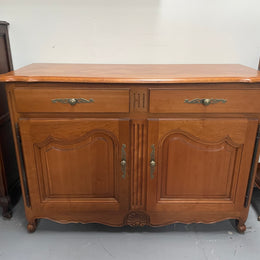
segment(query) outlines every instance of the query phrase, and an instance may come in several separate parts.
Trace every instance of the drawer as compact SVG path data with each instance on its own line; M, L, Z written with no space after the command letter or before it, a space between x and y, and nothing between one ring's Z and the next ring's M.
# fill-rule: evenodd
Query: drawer
M260 90L253 89L243 90L182 90L156 89L150 89L150 102L149 109L150 113L206 113L235 113L239 112L246 113L259 113L260 109Z
M68 89L30 88L14 88L14 95L17 112L92 112L116 112L125 113L129 112L129 89Z

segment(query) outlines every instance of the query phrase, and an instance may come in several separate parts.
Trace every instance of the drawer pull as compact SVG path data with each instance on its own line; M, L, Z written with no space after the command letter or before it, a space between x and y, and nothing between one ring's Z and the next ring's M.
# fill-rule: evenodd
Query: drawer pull
M227 102L227 100L225 99L201 99L198 98L191 100L186 99L185 98L184 103L193 104L204 104L202 105L207 106L211 104L223 103L223 104Z
M125 152L126 145L124 144L122 144L121 153L121 163L120 161L121 166L121 170L123 174L122 173L122 178L125 179L126 175L126 168L127 164L126 157L126 150Z
M56 99L52 99L52 102L55 103L69 104L73 106L78 103L94 103L94 100L91 98L88 100L84 98L65 98L63 99L60 98Z
M150 174L152 180L154 177L154 173L156 164L155 159L155 146L153 143L151 146L152 149L150 157Z

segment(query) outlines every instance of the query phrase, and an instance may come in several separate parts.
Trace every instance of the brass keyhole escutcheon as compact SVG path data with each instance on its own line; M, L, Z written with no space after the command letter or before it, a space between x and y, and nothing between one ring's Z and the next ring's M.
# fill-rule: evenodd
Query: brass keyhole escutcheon
M121 160L120 162L122 174L122 178L125 179L126 177L126 170L127 166L126 155L126 144L122 144L121 151Z
M157 166L156 165L156 162L153 160L150 161L150 166L153 167Z
M125 166L126 164L126 160L121 160L120 164L121 162L121 166Z
M153 143L151 146L152 152L151 150L150 161L150 176L152 180L154 178L154 174L156 165L155 158L155 146Z

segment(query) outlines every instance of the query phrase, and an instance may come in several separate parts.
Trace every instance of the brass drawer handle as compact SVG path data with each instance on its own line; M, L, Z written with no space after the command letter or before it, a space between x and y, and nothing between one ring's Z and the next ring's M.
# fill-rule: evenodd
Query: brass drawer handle
M125 179L126 175L126 168L127 164L126 157L126 150L125 152L126 145L124 144L122 144L121 153L121 160L120 162L121 166L121 170L123 174L122 173L122 178Z
M225 99L211 99L205 98L207 99L201 99L197 98L192 100L185 99L184 102L184 103L193 104L204 104L202 105L207 106L211 104L223 103L223 104L227 102L227 100Z
M155 146L153 143L151 146L152 149L150 157L150 176L152 180L154 178L154 174L156 165L155 158Z
M94 103L94 100L91 98L88 100L84 98L67 98L61 99L63 98L59 98L57 99L51 99L52 103L56 103L69 104L73 106L78 103Z

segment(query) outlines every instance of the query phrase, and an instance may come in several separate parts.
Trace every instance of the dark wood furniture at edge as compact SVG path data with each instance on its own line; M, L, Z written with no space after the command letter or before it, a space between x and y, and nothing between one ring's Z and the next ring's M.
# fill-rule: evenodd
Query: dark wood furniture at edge
M258 165L256 177L255 182L255 186L252 199L252 205L254 208L257 214L258 215L257 220L260 221L260 163L258 163ZM260 60L259 58L258 70L260 71Z
M260 164L258 164L257 175L256 174L255 186L253 191L252 202L251 200L252 205L255 210L257 214L257 220L260 221Z
M26 215L28 222L28 231L35 232L37 219L46 218L62 223L78 222L85 223L95 222L113 226L141 226L145 225L160 226L178 222L187 223L210 223L228 219L236 220L238 232L244 232L250 204L259 154L260 86L260 72L242 65L126 65L32 64L16 71L0 76L0 81L5 82L19 166Z
M260 164L258 164L258 169L256 177L256 182L255 183L258 189L260 189ZM259 58L258 70L260 71L260 60ZM259 218L258 219L260 222L260 211L258 211ZM260 206L259 207L260 209Z
M5 91L3 83L0 83L0 204L3 208L3 211L2 215L7 218L10 218L12 215L11 208L17 201L21 193L19 183L18 167L17 166L15 150L13 140L9 114L7 100ZM0 73L5 73L13 70L11 54L7 27L9 23L0 21Z

